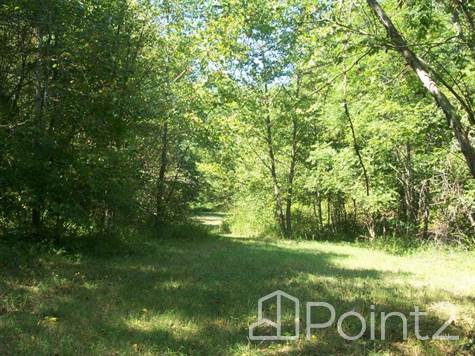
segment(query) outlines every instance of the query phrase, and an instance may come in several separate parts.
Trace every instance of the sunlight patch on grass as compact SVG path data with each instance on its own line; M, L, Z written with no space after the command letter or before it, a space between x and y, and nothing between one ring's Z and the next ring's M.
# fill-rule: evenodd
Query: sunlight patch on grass
M166 290L174 290L178 289L184 285L181 282L172 280L173 281L167 281L162 284L162 288Z
M184 320L177 316L175 313L171 312L160 314L148 310L143 308L140 315L126 317L123 321L128 328L135 330L146 332L161 330L174 334L181 335L196 333L199 328L198 328L197 324L189 320Z
M143 240L144 251L136 255L120 255L107 257L84 256L80 259L66 255L41 256L42 264L32 259L31 264L14 273L0 270L0 337L0 349L9 349L15 354L70 354L76 352L87 354L193 354L272 355L329 353L338 354L439 354L460 351L475 333L475 316L474 259L470 254L436 255L423 252L408 256L400 256L342 243L314 242L264 241L210 236L206 238L183 240ZM400 311L408 314L416 304L431 314L425 327L434 331L442 324L446 311L455 306L458 314L452 328L462 336L459 343L407 340L397 339L398 324L388 323L392 338L383 342L371 342L365 339L351 343L343 342L334 328L320 331L313 342L307 342L303 336L298 343L248 343L248 326L257 319L257 299L277 289L281 289L299 298L303 309L306 301L325 301L333 304L339 315L351 309L368 316L371 303L386 311Z

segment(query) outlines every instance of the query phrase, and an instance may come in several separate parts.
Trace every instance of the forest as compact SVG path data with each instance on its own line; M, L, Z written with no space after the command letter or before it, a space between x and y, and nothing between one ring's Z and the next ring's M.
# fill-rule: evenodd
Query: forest
M475 2L467 0L0 0L0 354L267 354L473 354L475 348ZM443 324L437 313L455 307L460 315L451 324L459 340L425 341L399 338L400 322L391 323L392 337L382 342L364 338L350 343L339 338L333 329L309 341L257 343L247 339L247 327L255 320L258 298L279 288L309 301L327 298L342 312L355 305L367 311L372 303L387 311L407 311L415 305L435 310L428 328ZM351 319L347 329L357 334L358 322Z

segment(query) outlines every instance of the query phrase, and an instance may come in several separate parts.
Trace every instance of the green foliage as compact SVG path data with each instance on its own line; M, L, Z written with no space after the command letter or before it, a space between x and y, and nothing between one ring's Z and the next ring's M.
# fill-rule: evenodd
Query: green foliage
M248 196L241 196L236 200L234 201L234 205L229 209L229 213L225 220L226 223L229 227L230 232L234 235L239 236L272 236L278 234L273 216L273 210L269 207L273 204L269 201L264 201L258 197Z
M220 1L216 2L104 0L59 2L9 1L0 4L0 221L2 230L40 237L80 236L113 233L118 225L154 222L158 226L185 220L193 207L206 206L229 211L228 225L233 233L314 239L329 234L411 236L415 239L470 243L474 230L474 187L451 129L415 74L404 63L383 30L364 5L351 2L279 1ZM422 0L400 1L384 1L384 8L414 52L421 57L457 113L469 142L473 136L475 71L474 10L470 4Z
M330 5L291 1L280 3L250 2L253 16L249 19L243 15L241 5L230 3L224 12L210 10L212 27L204 35L215 40L218 36L227 48L210 48L206 54L218 59L202 75L214 85L208 92L219 99L220 109L211 112L206 123L217 146L209 145L200 165L204 180L214 193L205 196L221 207L232 207L230 225L242 233L284 235L297 238L323 238L327 233L350 232L349 236L405 236L409 239L451 242L470 241L475 223L472 180L451 132L438 108L424 91L415 75L407 69L379 29L373 27L364 6L352 6L349 1ZM459 23L454 23L454 11L432 1L389 2L383 5L419 54L431 65L444 90L457 107L458 97L473 103L471 72L474 64L469 44L464 49L456 43L463 35L467 40L468 27L458 36L453 30L469 21L458 11ZM468 133L471 129L467 114L462 117ZM230 28L228 32L217 31L224 24ZM286 221L288 215L293 222L290 230Z
M185 115L190 109L189 99L192 84L189 80L192 47L183 22L184 5L173 9L148 3L124 0L57 3L53 1L38 1L4 2L0 7L0 58L0 96L3 100L0 109L0 189L2 193L0 218L5 231L20 230L29 235L48 236L84 235L113 230L115 225L146 220L154 213L170 219L182 218L197 189L194 153L194 123ZM162 32L162 21L166 21L167 31ZM157 137L165 137L166 143L161 142ZM157 199L162 201L159 213Z

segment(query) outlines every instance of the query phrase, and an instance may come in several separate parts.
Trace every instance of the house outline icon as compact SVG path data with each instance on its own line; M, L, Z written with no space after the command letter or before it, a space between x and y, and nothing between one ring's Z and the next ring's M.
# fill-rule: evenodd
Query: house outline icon
M299 320L300 304L299 299L288 294L280 290L275 291L266 295L258 300L258 320L249 326L249 340L284 340L293 341L299 339L300 318ZM295 307L294 316L294 320L295 330L294 335L290 335L282 336L281 323L281 309L282 297L286 298L294 303ZM277 305L276 320L275 322L267 318L263 318L263 302L271 299L277 297L276 307ZM263 325L268 325L274 328L277 332L275 336L254 335L254 329Z

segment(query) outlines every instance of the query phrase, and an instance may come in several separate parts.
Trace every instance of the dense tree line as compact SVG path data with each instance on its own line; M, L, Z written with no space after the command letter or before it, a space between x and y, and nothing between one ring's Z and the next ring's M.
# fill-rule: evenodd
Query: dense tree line
M277 233L287 236L314 238L341 230L373 237L389 233L424 239L473 240L475 224L473 165L474 154L473 109L474 89L473 26L474 6L465 2L453 1L415 1L384 1L384 6L375 1L303 2L255 2L218 8L209 36L225 33L220 40L222 57L214 62L222 74L217 78L210 77L213 86L221 88L225 107L213 118L220 131L234 134L236 146L231 148L234 165L226 164L225 174L236 178L230 183L234 192L232 224L259 232L277 227ZM215 167L209 171L213 180L219 169ZM222 26L222 18L228 19L226 32ZM223 152L216 152L217 157L223 157Z
M39 236L46 230L57 234L105 231L124 221L147 219L151 216L164 220L182 212L182 206L193 196L194 168L188 137L194 122L184 119L191 93L186 75L192 59L189 36L184 35L183 9L176 2L155 4L139 1L60 1L54 0L26 1L3 1L0 7L0 155L1 222L4 229L19 229ZM170 209L165 208L165 202L173 202Z
M389 234L406 235L412 238L469 241L475 233L475 110L475 5L457 0L358 1L245 1L41 0L4 0L0 5L0 222L4 231L20 231L37 236L106 232L122 223L151 221L160 224L185 216L191 207L205 204L230 210L229 222L235 230L251 228L255 233L272 231L288 237L316 238L339 230L374 237Z

